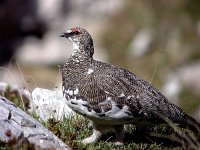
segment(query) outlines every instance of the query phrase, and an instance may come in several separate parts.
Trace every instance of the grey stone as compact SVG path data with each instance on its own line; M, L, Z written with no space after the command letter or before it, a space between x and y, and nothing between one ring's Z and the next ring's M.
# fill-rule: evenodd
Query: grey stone
M62 120L64 116L65 117L73 116L75 113L71 108L70 109L66 103L66 101L63 96L58 94L57 92L46 89L39 88L35 88L32 93L31 109L30 110L31 112L35 112L40 119L44 121L46 121L50 118L54 118L58 120Z
M10 143L12 147L17 147L21 145L22 143L26 143L33 144L35 149L36 148L40 147L40 149L61 149L66 150L71 149L57 137L44 127L44 126L29 115L27 114L19 108L18 108L11 102L5 98L4 97L0 97L0 141L4 143Z

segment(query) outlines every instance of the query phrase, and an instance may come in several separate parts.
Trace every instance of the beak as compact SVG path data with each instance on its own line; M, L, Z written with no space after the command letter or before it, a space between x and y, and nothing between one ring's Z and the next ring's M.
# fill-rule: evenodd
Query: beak
M61 33L60 36L60 37L64 37L67 38L72 36L71 32L63 32L65 33Z
M62 37L65 37L65 33L62 33L58 36Z

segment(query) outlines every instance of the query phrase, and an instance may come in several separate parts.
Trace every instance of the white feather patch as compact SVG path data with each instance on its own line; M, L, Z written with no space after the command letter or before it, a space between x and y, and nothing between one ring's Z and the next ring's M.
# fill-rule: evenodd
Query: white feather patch
M73 42L73 49L75 50L79 50L79 45L77 43Z
M67 93L67 94L72 96L73 94L73 90L68 90L70 89L66 90L65 89L65 93Z
M73 110L82 114L87 114L87 116L89 112L88 111L87 107L83 105L87 105L87 101L83 101L82 99L78 99L75 97L71 99L67 102L67 103L69 107L73 109ZM71 104L74 103L76 104Z
M75 91L74 90L74 95L77 95L79 91L77 87Z
M119 97L124 97L126 95L122 92Z
M95 71L92 69L88 69L88 72L86 73L90 74Z
M126 98L129 99L136 97L133 95L130 95Z
M125 105L125 107L124 105L122 109L117 108L119 109L116 109L116 106L112 108L116 110L115 111L111 112L109 116L111 118L117 119L120 120L124 118L130 118L132 117L128 115L127 112L130 113L129 108L128 110L129 107Z

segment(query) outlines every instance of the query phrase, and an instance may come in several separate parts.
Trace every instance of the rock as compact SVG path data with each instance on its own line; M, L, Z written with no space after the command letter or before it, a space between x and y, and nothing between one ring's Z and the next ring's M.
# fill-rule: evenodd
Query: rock
M200 95L200 79L199 81L200 73L200 62L196 62L195 64L191 64L186 66L184 66L168 74L166 79L165 84L162 91L169 99L177 99L179 94L180 94L183 88L184 87L188 89L192 89L190 90L193 91L193 94Z
M27 89L23 88L20 88L16 85L10 85L6 83L2 82L0 82L0 95L4 96L5 95L10 95L21 98L20 99L19 102L23 106L24 110L28 110L30 112L34 112L42 121L46 121L51 118L54 118L58 120L62 120L64 116L65 117L73 116L76 113L70 109L66 103L66 101L61 94L63 93L59 92L61 93L58 92L62 90L61 89L58 91L57 92L46 89L39 88L35 88L31 94Z
M64 116L67 117L72 116L76 113L70 109L66 103L66 100L60 95L56 93L58 92L47 90L49 89L35 88L32 93L31 109L30 108L31 113L33 110L38 116L41 120L46 121L50 118L54 118L58 120L62 120Z
M34 149L38 149L38 147L41 149L58 149L69 150L70 148L57 137L48 130L41 124L29 115L17 107L11 102L5 98L4 97L0 97L0 142L5 144L16 148L16 147L20 146L24 143L31 145L33 145Z
M173 99L173 103L178 104L178 97L181 92L183 88L183 86L180 80L180 79L175 76L171 75L168 75L167 80L163 88L162 89L162 93L168 97L171 102Z
M8 88L8 84L3 82L0 82L0 95L4 94L7 88Z
M154 37L154 35L151 29L143 29L137 33L134 37L130 45L130 53L135 57L141 57L145 54L146 54L149 49L150 51L150 46L153 41Z

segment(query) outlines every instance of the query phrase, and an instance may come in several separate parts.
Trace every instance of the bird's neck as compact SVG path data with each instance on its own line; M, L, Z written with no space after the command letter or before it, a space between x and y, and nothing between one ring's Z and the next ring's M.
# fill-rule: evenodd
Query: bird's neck
M73 52L69 59L69 62L73 63L74 65L78 65L79 67L81 66L90 65L93 61L93 53L90 52L91 49L89 49L89 50L82 46L73 44Z
M73 46L73 52L71 56L70 57L70 61L71 61L76 64L83 64L81 63L87 64L91 64L93 60L93 45L91 46L88 45L88 46L81 45L80 43L75 43L74 41Z

